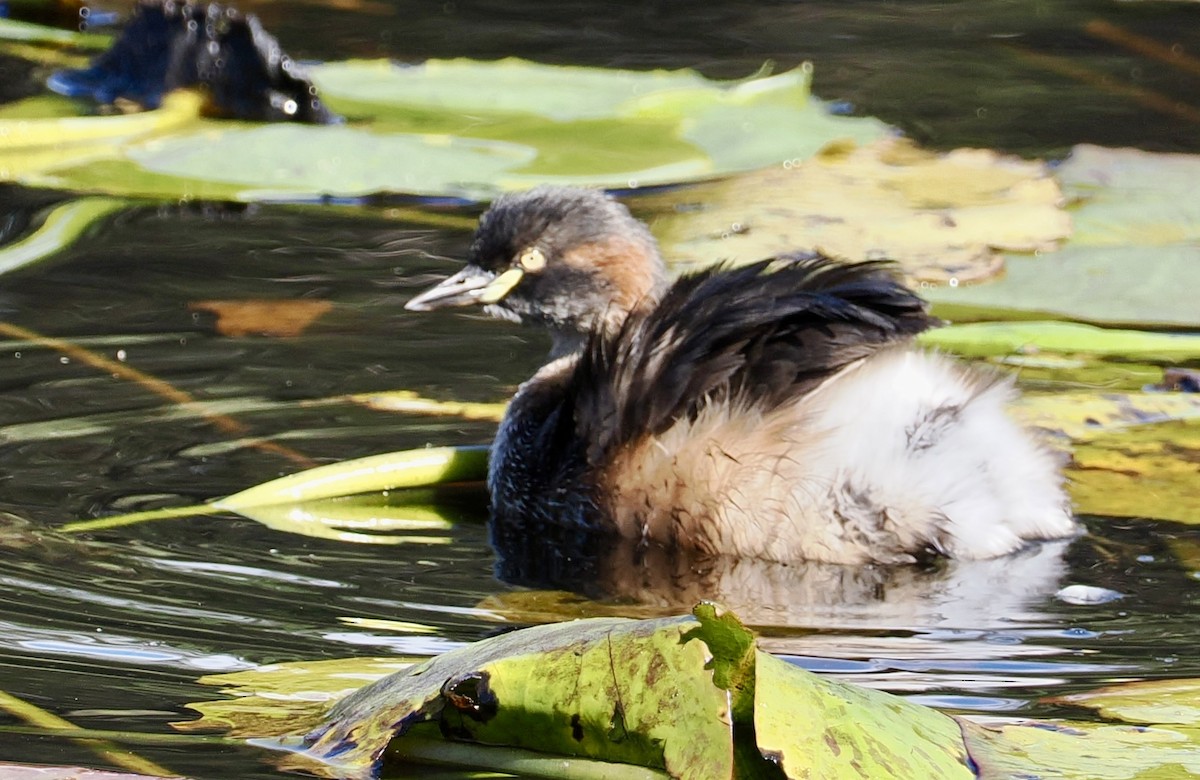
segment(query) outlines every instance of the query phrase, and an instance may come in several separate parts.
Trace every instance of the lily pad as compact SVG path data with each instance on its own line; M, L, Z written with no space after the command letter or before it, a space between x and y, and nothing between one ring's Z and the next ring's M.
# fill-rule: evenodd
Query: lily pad
M531 628L452 651L355 693L335 706L329 722L311 735L310 755L328 759L353 772L378 764L388 743L421 722L436 721L460 739L664 768L677 778L727 778L732 776L731 724L725 692L714 686L705 668L709 655L704 643L681 641L694 620L677 618L649 621L600 618Z
M1200 155L1166 154L1126 148L1116 149L1080 144L1055 172L1068 196L1079 202L1072 210L1076 229L1071 241L1074 246L1160 246L1200 241L1200 199L1195 198L1195 185L1200 179Z
M1011 258L1004 278L994 284L937 288L927 291L937 313L953 319L1001 317L1062 317L1086 322L1195 328L1200 319L1194 292L1200 284L1200 205L1194 195L1195 182L1200 174L1200 157L1081 145L1054 173L1073 202L1069 210L1076 229L1063 249L1036 259Z
M651 224L670 258L683 267L702 266L718 261L747 262L780 253L809 250L853 261L883 258L895 259L910 277L919 281L966 283L997 275L1003 264L997 249L1032 251L1051 247L1070 233L1070 220L1060 207L1061 193L1045 166L975 149L940 155L919 150L904 141L893 139L862 146L835 143L810 160L789 160L771 168L701 187L694 194L700 208L663 214Z
M1200 421L1164 423L1096 437L1073 447L1073 461L1068 472L1070 494L1078 512L1089 514L1130 517L1144 517L1188 523L1200 523Z
M1077 246L1071 243L1060 251L1038 257L1009 257L1003 279L978 286L939 287L921 291L934 304L934 313L955 320L1001 317L1042 318L1059 317L1097 324L1194 328L1198 321L1198 304L1193 290L1200 289L1200 244L1159 246Z
M1159 428L1156 424L1186 420L1200 421L1200 395L1194 394L1145 392L1139 393L1111 393L1078 392L1041 395L1026 395L1015 404L1015 412L1025 423L1076 442L1084 442L1119 433L1140 426L1153 426L1142 433L1152 436L1156 431L1169 438L1166 428Z
M804 157L837 138L868 142L889 132L879 121L831 116L809 93L810 68L733 82L711 82L693 71L639 72L550 66L510 59L496 62L432 61L411 67L382 62L346 62L313 67L312 74L331 106L351 116L351 126L253 126L156 111L135 115L142 124L163 124L167 117L183 117L185 125L157 128L153 137L138 138L122 128L134 120L128 117L87 117L93 136L76 134L53 148L60 154L29 157L33 147L19 149L0 131L0 171L8 170L7 180L42 187L164 198L194 197L242 200L309 200L326 196L353 197L389 192L486 200L500 191L555 181L622 187L690 181ZM66 133L54 124L84 121L69 118L32 120L47 124L44 133ZM86 147L88 154L72 158L72 146Z
M1200 358L1200 336L1104 328L1078 323L1049 321L967 323L939 328L921 334L918 340L927 345L975 357L1038 353L1044 351L1060 353L1081 353L1097 356L1118 356L1123 358L1176 360Z
M886 776L899 778L972 777L958 725L946 715L883 694L826 680L755 649L753 637L732 615L702 603L695 617L638 621L600 618L534 627L461 648L360 690L335 706L327 723L308 736L307 756L336 764L339 773L362 775L377 767L386 746L394 740L401 755L407 735L434 721L446 739L516 747L664 769L671 778L729 778L735 775L734 743L757 734L758 745L738 755L738 776L759 776L766 757L790 778L858 778Z
M1200 774L1200 734L1190 729L1085 723L1023 723L1007 725L992 729L970 728L966 731L972 757L979 768L979 778L1060 778L1064 780L1175 780Z
M1175 679L1171 680L1156 680L1122 684L1083 693L1066 695L1052 699L1054 703L1083 706L1095 710L1103 717L1131 723L1152 724L1171 724L1200 727L1200 679Z

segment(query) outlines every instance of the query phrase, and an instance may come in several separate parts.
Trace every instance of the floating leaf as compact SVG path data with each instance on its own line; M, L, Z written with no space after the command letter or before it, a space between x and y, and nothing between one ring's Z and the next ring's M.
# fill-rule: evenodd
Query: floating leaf
M1114 149L1084 144L1074 147L1070 156L1055 172L1068 195L1081 201L1072 209L1075 228L1071 243L1076 246L1157 246L1200 242L1200 203L1195 196L1195 183L1200 180L1200 156L1183 154L1165 154L1126 148Z
M389 192L490 199L496 192L551 180L621 187L692 180L805 157L834 139L873 140L888 131L876 120L830 116L808 93L810 68L737 82L712 82L691 71L653 73L547 66L511 59L497 62L431 61L418 66L355 62L317 66L311 73L334 108L352 115L355 125L332 127L260 126L187 118L189 126L166 136L138 140L122 127L128 116L33 121L85 122L97 141L86 158L33 158L0 138L0 171L9 169L8 179L35 186L169 198L191 197L251 201L269 199L306 200L330 195L350 197Z
M666 255L684 266L706 265L719 260L745 262L785 252L811 250L850 260L886 257L898 261L909 275L919 280L968 282L989 278L1003 266L996 248L1029 251L1050 246L1070 233L1070 220L1060 207L1061 193L1043 165L976 150L962 150L942 155L918 150L904 141L892 139L861 147L835 143L813 159L795 161L699 188L695 193L703 208L666 214L653 221L653 228L666 248Z
M967 741L981 778L1061 778L1065 780L1171 780L1200 774L1200 734L1194 731L1170 728L1082 723L1020 723L991 728L969 727L966 731Z
M1174 422L1148 426L1121 433L1102 435L1073 446L1073 463L1068 473L1070 494L1079 513L1131 517L1144 517L1188 523L1200 523L1200 422L1194 419L1186 422Z
M661 768L671 777L713 780L735 776L734 743L758 733L758 747L737 754L737 777L761 776L766 756L790 778L824 777L971 778L958 724L947 716L884 694L824 679L754 649L753 637L731 614L700 604L695 619L675 618L640 621L600 618L535 627L493 638L446 654L360 690L336 705L328 722L309 736L308 756L334 763L341 774L362 775L372 773L390 742L403 755L405 742L426 723L438 723L441 734L454 739Z
M336 516L331 519L322 515L333 511L334 506L320 504L323 500L355 495L460 482L482 481L486 475L487 447L442 447L387 453L321 466L264 483L227 497L196 506L168 508L69 523L60 527L61 531L72 533L107 529L141 522L229 511L251 517L260 517L263 523L294 531L304 529L312 535L356 541L366 541L345 528L356 523ZM351 501L338 507L354 516L357 505ZM370 505L365 509L378 519L382 508ZM393 520L389 530L399 527L408 520ZM316 508L308 509L296 504L304 504Z
M1064 353L1084 353L1097 356L1118 356L1127 358L1177 360L1200 357L1200 336L1102 328L1078 323L1050 321L1018 321L1014 322L983 322L952 325L924 332L919 339L923 344L971 356L991 356L1044 351Z
M960 727L954 720L937 711L865 688L856 687L808 673L759 650L756 667L755 725L760 750L779 764L789 778L973 778Z
M1200 420L1200 395L1173 393L1110 393L1079 392L1045 395L1026 395L1015 404L1016 414L1026 423L1079 442L1091 440L1135 427L1180 420Z
M189 310L211 312L217 316L216 328L221 335L232 338L259 335L277 337L294 337L300 335L314 322L332 308L332 303L322 300L301 299L284 301L266 300L199 301L189 304Z
M1037 259L1011 258L1005 278L992 284L929 290L928 295L941 315L956 319L995 316L1057 316L1095 323L1195 327L1199 318L1193 290L1200 286L1200 204L1194 196L1194 183L1200 175L1200 158L1193 155L1163 154L1083 145L1075 147L1070 158L1055 171L1066 193L1076 199L1070 210L1076 228L1065 248Z
M1197 323L1197 303L1191 291L1200 288L1200 245L1091 247L1071 244L1056 252L1035 258L1009 257L1003 279L982 285L935 288L921 291L934 305L934 313L953 320L1005 317L1042 318L1061 317L1099 324L1164 326L1194 328Z
M1096 710L1102 717L1131 723L1152 724L1174 724L1200 728L1200 679L1175 679L1126 683L1087 692L1056 697L1050 700L1052 703L1082 706Z
M486 471L487 449L482 447L442 447L381 454L322 466L287 476L253 487L212 503L214 509L234 511L256 506L288 504L357 494L481 479Z

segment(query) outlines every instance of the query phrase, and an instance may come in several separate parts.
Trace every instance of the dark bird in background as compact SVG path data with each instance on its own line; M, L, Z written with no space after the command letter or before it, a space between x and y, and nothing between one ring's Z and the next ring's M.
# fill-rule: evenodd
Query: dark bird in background
M914 347L912 337L937 323L885 263L843 264L821 256L783 257L735 268L719 266L669 282L654 238L622 205L597 190L542 187L499 198L482 217L464 269L408 302L411 311L476 304L496 317L544 326L554 335L550 360L516 392L493 446L489 478L493 520L507 528L550 528L608 533L669 549L782 562L905 563L940 555L973 560L1008 554L1033 541L1077 534L1055 457L1005 412L1015 393L1009 378Z

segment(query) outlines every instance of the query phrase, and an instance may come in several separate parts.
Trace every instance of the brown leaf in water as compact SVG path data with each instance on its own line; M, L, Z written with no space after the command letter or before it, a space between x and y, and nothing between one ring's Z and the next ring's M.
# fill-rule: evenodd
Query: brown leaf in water
M652 224L670 259L686 266L706 265L716 261L747 262L785 252L809 250L852 261L880 258L896 259L914 281L957 284L986 280L1004 269L1000 250L1026 252L1051 248L1071 233L1070 218L1062 208L1062 191L1043 163L1016 159L985 150L958 150L944 155L922 150L903 140L889 139L869 145L832 144L816 156L703 186L697 199L707 204L703 209L663 214Z
M227 301L213 300L192 302L189 306L189 310L209 312L217 316L216 329L222 335L233 338L251 336L294 337L303 333L312 323L331 309L332 305L329 301L304 299L279 301L273 300L241 300Z

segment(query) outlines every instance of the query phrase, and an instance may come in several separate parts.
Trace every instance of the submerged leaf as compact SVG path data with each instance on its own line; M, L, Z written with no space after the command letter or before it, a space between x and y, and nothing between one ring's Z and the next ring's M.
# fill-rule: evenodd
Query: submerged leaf
M332 302L321 300L302 299L298 300L267 300L197 301L189 305L190 310L211 312L217 316L216 329L221 335L232 338L260 335L278 337L294 337L300 335L314 322L332 308Z

